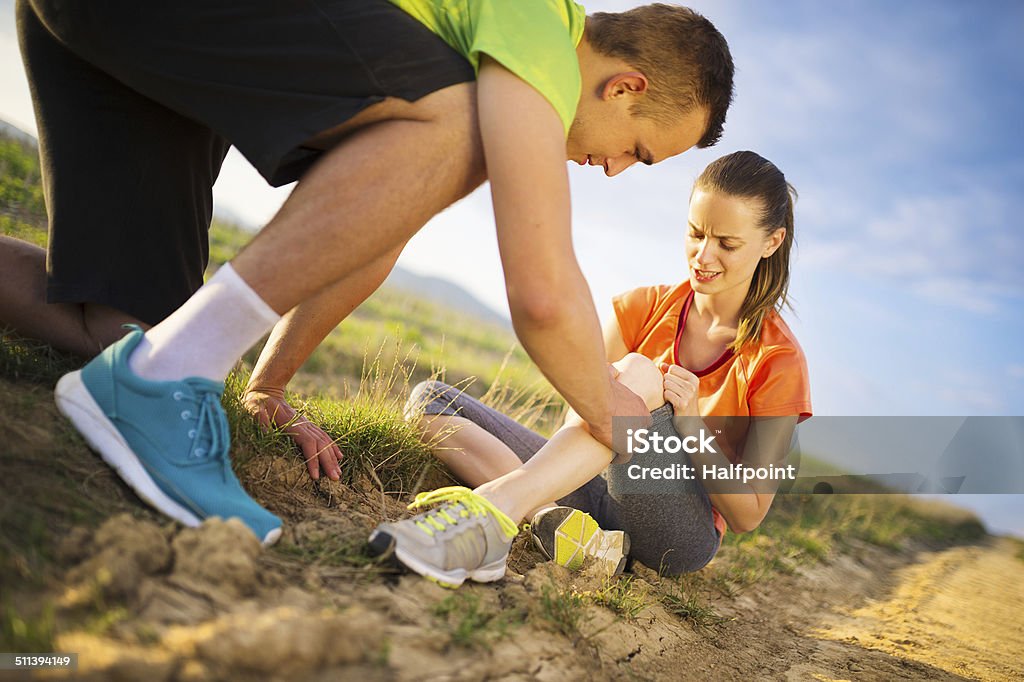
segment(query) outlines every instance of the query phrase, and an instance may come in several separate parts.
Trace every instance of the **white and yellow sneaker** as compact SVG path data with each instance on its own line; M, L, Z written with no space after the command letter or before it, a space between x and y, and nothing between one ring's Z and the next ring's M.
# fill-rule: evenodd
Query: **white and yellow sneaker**
M501 579L505 574L511 541L519 533L516 524L488 500L466 488L454 486L419 494L409 508L414 509L438 502L442 505L406 520L380 524L368 538L371 552L381 557L390 552L404 566L445 587L456 588L468 579L480 582L491 582Z
M531 521L530 530L534 543L547 558L571 570L579 570L589 558L598 562L610 576L621 574L625 566L629 550L629 536L623 531L604 531L588 513L569 507L555 506L541 511Z

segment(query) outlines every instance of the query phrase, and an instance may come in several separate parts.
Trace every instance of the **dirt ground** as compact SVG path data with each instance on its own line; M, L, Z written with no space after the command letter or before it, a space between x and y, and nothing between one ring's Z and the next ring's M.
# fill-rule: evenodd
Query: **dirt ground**
M861 607L836 613L825 621L815 635L831 640L848 643L926 664L973 679L990 680L1020 679L1024 674L1024 565L1015 554L1016 546L1004 539L997 539L983 546L960 547L922 555L917 561L898 572L896 585L885 597L871 600Z
M729 621L702 629L676 617L655 602L630 620L597 605L587 605L577 633L567 636L534 615L491 644L466 647L455 645L437 615L437 605L457 594L484 613L530 613L551 584L584 592L598 584L596 576L569 573L518 550L517 562L530 567L496 585L466 587L455 594L410 574L372 579L360 569L313 569L305 580L265 550L239 524L214 520L197 529L180 530L124 515L111 519L91 538L83 534L64 543L63 552L77 559L59 603L64 610L95 600L98 584L107 603L124 605L110 628L76 628L58 635L55 649L80 653L77 678L93 680L492 680L619 679L682 680L731 679L823 680L1012 680L1022 675L1019 653L1024 650L1024 565L1004 540L935 552L893 554L870 546L731 597L717 597L712 606ZM657 576L641 567L637 582L657 581ZM301 532L324 530L310 522Z
M142 506L92 453L71 442L43 388L28 388L0 400L8 419L0 423L0 444L6 445L4 476L23 483L7 489L7 500L63 519L80 512L66 505L72 489L86 507L102 510L107 520L38 532L62 537L54 551L52 576L0 586L9 606L37 619L44 606L54 612L54 651L79 653L78 673L0 673L0 678L169 681L472 680L929 680L1014 680L1024 678L1024 567L1018 544L998 538L942 550L915 548L894 550L855 541L819 563L802 564L729 595L698 584L695 599L718 615L704 622L671 613L659 597L670 584L640 565L628 585L637 602L617 612L593 596L607 593L609 582L587 571L572 574L545 561L520 538L514 546L509 577L496 584L466 586L454 592L380 565L354 560L378 518L401 516L404 506L365 484L322 483L311 488L304 470L280 459L256 460L242 474L259 500L265 483L290 494L273 508L289 521L278 547L265 550L239 522L212 520L193 530L168 523ZM24 489L30 479L46 482L39 491Z

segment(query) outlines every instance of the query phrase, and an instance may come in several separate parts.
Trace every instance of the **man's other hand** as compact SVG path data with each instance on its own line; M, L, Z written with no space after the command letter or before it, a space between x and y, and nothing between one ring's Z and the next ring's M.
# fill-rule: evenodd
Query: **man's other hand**
M322 430L289 405L284 397L284 391L280 389L252 388L247 390L243 398L243 405L265 430L280 429L291 437L301 451L310 476L313 480L318 480L322 471L332 480L337 481L340 477L340 468L339 463L343 456L336 443Z
M611 417L634 417L636 426L650 426L651 420L650 411L642 398L617 380L620 373L614 366L608 365L609 379L611 386ZM615 451L620 452L624 446L624 434L619 434L621 443L613 443L612 418L603 424L587 424L592 436L603 444Z

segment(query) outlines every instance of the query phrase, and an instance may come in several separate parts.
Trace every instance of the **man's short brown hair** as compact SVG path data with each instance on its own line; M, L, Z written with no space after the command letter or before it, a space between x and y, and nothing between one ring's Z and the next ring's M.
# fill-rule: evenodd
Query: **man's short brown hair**
M697 106L708 109L708 126L696 147L711 147L720 139L728 108L732 100L734 67L726 40L708 19L688 8L664 4L650 4L619 13L601 12L588 16L585 37L594 49L607 56L620 59L649 78L649 87L643 100L635 106L633 113L667 124L673 123Z

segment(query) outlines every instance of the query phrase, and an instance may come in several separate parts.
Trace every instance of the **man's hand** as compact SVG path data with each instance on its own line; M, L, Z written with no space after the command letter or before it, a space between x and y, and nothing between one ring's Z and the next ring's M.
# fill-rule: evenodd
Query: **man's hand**
M621 372L609 363L608 368L612 399L612 417L632 417L644 420L646 425L651 422L650 411L642 398L616 379ZM605 424L587 424L588 428L591 434L595 439L616 452L624 451L624 442L613 443L612 421L610 420ZM624 434L619 434L622 442Z
M336 443L322 430L299 413L286 402L283 389L253 388L247 390L243 398L243 405L265 430L280 428L298 445L306 462L310 477L314 480L318 480L322 469L331 480L337 481L340 477L339 462L342 458L342 454Z
M692 417L699 416L697 401L699 382L698 377L686 369L678 365L670 365L662 362L660 367L664 375L664 396L666 401L672 404L675 416L688 416Z

